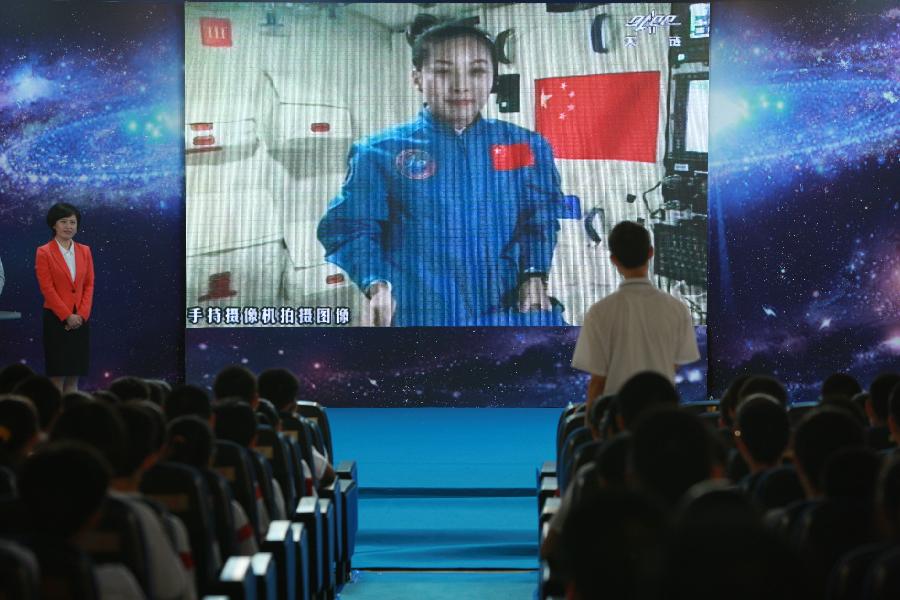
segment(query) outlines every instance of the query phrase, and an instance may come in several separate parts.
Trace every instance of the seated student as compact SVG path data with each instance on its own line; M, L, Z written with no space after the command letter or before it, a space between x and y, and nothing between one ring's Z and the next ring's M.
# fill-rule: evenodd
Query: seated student
M11 363L0 370L0 394L6 394L11 393L13 388L21 381L33 375L34 371L26 365L21 363Z
M215 449L215 438L208 421L192 414L174 418L167 426L166 449L166 460L185 464L201 470L208 470L212 467ZM230 508L235 529L234 533L239 555L253 556L258 549L251 523L245 512L238 502L232 498L230 504Z
M848 413L832 407L818 407L802 418L794 434L793 443L795 462L800 480L808 500L821 498L824 492L823 481L824 466L829 457L842 448L863 446L863 431Z
M259 388L259 395L272 403L280 413L295 416L297 411L296 401L300 387L298 379L288 369L269 369L261 373L258 380ZM336 475L328 458L323 455L313 446L313 467L316 479L322 485L328 486L334 480Z
M789 405L789 398L788 393L784 385L777 379L773 377L765 375L751 375L742 385L737 396L737 401L735 405L735 410L739 407L740 403L751 395L758 393L763 393L772 397L785 407Z
M113 407L97 401L74 406L59 416L51 432L51 440L75 440L84 442L96 448L113 466L114 474L110 495L126 502L134 511L143 532L148 551L148 567L154 586L155 597L150 600L191 599L196 597L195 587L190 573L183 563L167 527L171 521L161 519L157 511L141 499L138 491L142 474L155 460L153 434L137 435L135 431L126 432L126 426L120 413ZM132 412L127 416L132 423L131 429L138 429L134 422L145 424L152 429L153 416L143 419Z
M18 383L13 389L13 393L29 398L37 410L40 428L43 438L51 427L54 420L59 415L61 404L61 393L55 384L47 377L40 375L32 375Z
M16 494L16 475L19 471L22 464L38 440L38 419L36 411L31 401L22 396L8 394L0 396L0 496Z
M696 483L709 479L717 479L723 476L723 466L720 461L715 446L717 441L714 432L697 416L683 411L676 407L660 407L644 415L635 426L632 439L630 464L633 485L658 498L667 506L674 508L687 490Z
M214 409L215 417L215 435L218 440L228 440L252 451L256 443L257 423L254 412L248 403L239 398L221 400ZM284 498L280 485L273 477L271 480L276 511L274 515L270 515L263 498L258 497L257 505L259 517L261 534L267 530L270 520L285 519L286 509L284 505Z
M151 391L149 385L142 379L130 376L125 376L116 379L109 385L108 391L116 395L123 402L131 400L151 400Z
M223 400L227 398L236 398L248 403L255 411L259 398L256 376L243 366L233 365L225 368L217 374L213 384L213 392L216 400Z
M783 455L788 445L790 434L790 425L786 410L777 400L765 394L754 394L743 401L736 413L734 434L735 447L749 467L749 474L738 484L745 493L752 495L756 484L764 472L780 464Z
M875 450L885 450L892 446L888 424L890 395L895 385L900 384L900 374L894 373L881 373L873 380L869 390L870 396L865 405L866 412L869 420L869 427L866 431L866 443Z
M147 379L145 382L149 389L150 395L149 400L155 405L161 408L165 406L168 396L171 391L171 386L166 381L159 379Z
M171 421L179 417L191 415L196 416L208 422L211 427L214 423L212 405L208 394L203 388L189 384L175 386L168 396L164 408L167 420Z
M57 540L57 544L77 546L79 536L93 527L101 517L102 507L110 482L110 470L106 461L92 448L83 444L71 442L60 442L46 445L25 461L19 481L22 501L35 533ZM145 599L144 594L132 573L121 564L112 563L94 566L94 572L100 599L118 600Z
M738 395L742 386L750 377L750 375L744 374L737 376L730 382L719 403L719 428L728 434L722 436L729 445L733 444L732 432L738 399Z
M820 399L832 397L844 397L851 400L856 394L860 393L862 389L858 381L850 375L845 373L834 373L825 379L820 388Z
M894 543L900 543L900 455L894 455L887 458L879 474L876 486L876 500L875 505L878 516L878 522L881 528L884 539L888 540Z
M643 495L634 491L616 488L590 489L575 501L562 526L561 541L561 567L567 582L567 598L574 600L586 600L598 598L621 599L651 598L658 590L656 576L659 571L658 560L667 531L667 521L663 509Z

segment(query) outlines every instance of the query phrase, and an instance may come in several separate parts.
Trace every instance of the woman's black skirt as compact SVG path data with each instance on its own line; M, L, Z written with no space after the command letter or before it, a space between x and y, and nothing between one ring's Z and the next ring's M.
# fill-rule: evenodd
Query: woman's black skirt
M43 338L46 372L47 376L83 376L88 374L89 366L89 322L85 321L82 326L72 330L65 330L65 322L60 320L51 310L45 308L43 314Z

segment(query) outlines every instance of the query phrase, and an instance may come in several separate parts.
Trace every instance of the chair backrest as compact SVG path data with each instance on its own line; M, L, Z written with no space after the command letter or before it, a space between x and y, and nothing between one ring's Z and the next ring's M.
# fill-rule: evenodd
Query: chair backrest
M64 600L94 600L99 598L99 592L91 559L85 552L61 539L45 536L29 536L22 542L36 557L40 574L39 597L43 599Z
M243 556L231 556L226 562L221 571L219 578L214 587L216 593L224 595L231 600L256 600L257 583L253 572L251 557Z
M332 435L328 418L325 408L316 402L304 401L297 401L297 411L299 415L315 422L318 426L321 432L323 444L326 456L330 462L334 462Z
M275 490L272 482L274 478L274 474L271 466L264 456L255 450L250 450L249 454L255 472L257 483L260 489L266 509L270 518L275 518L278 513L275 498Z
M212 469L201 469L201 473L207 485L213 509L213 519L217 542L219 546L220 556L223 558L236 554L239 549L235 535L235 525L231 505L235 497L230 484L219 472Z
M311 598L315 596L325 589L325 563L323 551L325 544L322 539L326 536L323 530L323 520L318 501L313 497L305 497L299 501L292 517L292 521L303 524L308 540L308 561L309 587Z
M869 570L864 583L864 592L862 597L868 600L895 600L900 597L900 547L896 547L879 556Z
M579 405L578 409L573 411L567 416L558 429L557 434L556 446L557 454L556 458L558 467L563 444L565 440L572 431L578 428L585 426L585 405Z
M319 482L315 479L314 466L314 462L312 450L313 445L312 434L309 426L304 419L288 414L282 414L282 432L292 441L295 457L298 450L300 455L297 459L305 461L307 465L312 473L313 485L317 488Z
M257 536L259 536L260 524L256 501L256 490L257 484L255 468L248 450L233 442L222 440L217 440L214 467L230 484L235 498L244 510Z
M277 600L284 597L284 592L279 589L276 567L276 559L271 553L265 552L257 552L251 559L251 566L256 582L256 586L257 600Z
M255 449L269 461L275 478L280 485L286 507L293 507L297 500L295 475L289 443L281 433L277 432L270 427L260 426L258 430Z
M893 547L890 543L880 542L856 548L844 555L832 569L827 580L826 593L827 600L856 600L864 597L863 592L866 575L877 559Z
M295 545L296 568L297 580L297 592L296 596L297 600L310 600L313 594L310 576L311 571L310 566L314 559L310 555L310 550L309 537L306 529L303 523L297 522L291 522L291 531Z
M39 592L39 580L40 576L38 562L33 552L24 547L9 540L0 539L0 598L27 600L37 600Z
M291 529L291 522L286 520L273 520L270 524L261 544L261 550L275 556L276 572L279 594L287 600L295 600L297 596L297 560L296 553L297 549Z
M121 563L130 570L148 597L152 597L155 584L150 576L148 547L140 520L134 508L125 500L108 496L105 501L99 522L90 530L80 536L80 545L90 556L93 561L99 563Z
M600 440L595 440L591 439L579 445L575 450L571 470L572 474L576 473L581 467L595 459L598 451L604 442Z
M564 442L562 450L559 457L557 478L559 483L559 489L564 492L573 473L572 467L575 451L582 444L592 439L590 430L586 427L581 426L570 432Z
M203 476L199 470L186 465L169 462L157 463L143 475L140 489L144 495L161 504L171 513L181 519L187 530L196 571L197 584L201 591L209 589L222 565L218 553L212 551L217 539L213 518L214 508L210 491Z

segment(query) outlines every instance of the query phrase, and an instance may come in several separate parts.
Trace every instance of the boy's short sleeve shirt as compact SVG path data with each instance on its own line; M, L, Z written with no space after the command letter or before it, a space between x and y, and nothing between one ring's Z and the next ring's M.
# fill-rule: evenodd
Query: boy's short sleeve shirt
M690 363L700 358L690 313L686 305L676 298L655 288L648 278L626 279L617 291L596 303L588 311L577 342L572 362L572 367L599 376L606 377L605 394L616 393L631 376L646 370L659 372L674 381L674 365Z

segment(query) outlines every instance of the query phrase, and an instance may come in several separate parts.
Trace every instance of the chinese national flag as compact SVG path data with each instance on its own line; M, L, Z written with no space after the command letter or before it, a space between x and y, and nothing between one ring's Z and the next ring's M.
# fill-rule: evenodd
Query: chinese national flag
M587 159L656 162L657 139L658 135L660 72L651 71L536 79L535 84L536 130L548 140L557 159Z
M500 145L493 145L491 148L491 156L493 168L498 171L513 170L523 167L532 166L534 163L534 157L529 143L516 143L518 144Z

